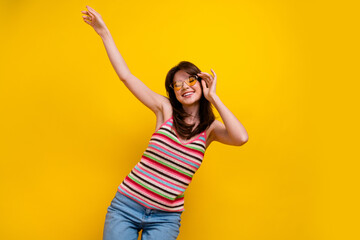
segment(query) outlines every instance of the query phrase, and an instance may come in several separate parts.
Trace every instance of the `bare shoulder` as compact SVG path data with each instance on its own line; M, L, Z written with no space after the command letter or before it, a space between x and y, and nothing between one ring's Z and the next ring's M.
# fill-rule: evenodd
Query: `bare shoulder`
M221 126L222 123L219 121L215 119L210 126L206 131L206 149L214 139L214 131L213 131L216 127Z
M161 108L158 112L154 113L156 114L156 125L155 130L158 130L162 124L172 116L172 107L170 101L167 97L163 96L162 95Z
M163 118L164 118L164 122L165 121L171 117L173 112L172 107L172 106L169 99L167 97L163 96L162 107L161 105L162 110L161 110Z

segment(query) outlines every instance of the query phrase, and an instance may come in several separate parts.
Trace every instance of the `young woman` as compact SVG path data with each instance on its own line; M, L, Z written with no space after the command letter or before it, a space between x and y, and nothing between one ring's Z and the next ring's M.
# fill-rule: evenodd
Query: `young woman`
M179 233L181 215L184 210L184 193L197 169L201 166L205 151L212 141L217 141L225 144L240 146L248 141L248 136L244 127L222 102L216 94L216 73L211 69L214 76L206 72L202 72L192 63L183 61L171 69L166 76L165 85L169 98L165 97L154 92L130 72L100 14L87 5L88 11L82 11L84 21L91 26L101 37L112 65L121 80L125 85L140 101L154 112L156 116L156 129L141 159L118 187L116 194L107 210L103 235L103 240L128 240L137 239L139 231L142 230L142 239L170 240L176 239ZM224 123L216 120L212 111L211 104L216 107Z

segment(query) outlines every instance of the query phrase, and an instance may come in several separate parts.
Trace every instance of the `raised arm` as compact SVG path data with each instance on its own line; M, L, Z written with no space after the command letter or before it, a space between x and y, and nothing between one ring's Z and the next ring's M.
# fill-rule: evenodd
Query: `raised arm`
M153 91L149 88L140 80L131 73L126 64L123 58L118 50L112 37L110 31L106 30L101 36L109 58L113 67L120 79L125 85L133 94L137 98L145 105L152 110L155 114L160 111L161 111L162 107L162 101L168 101L167 98Z
M216 86L217 78L215 72L211 69L213 76L206 72L202 72L198 74L204 81L201 82L205 98L212 103L212 105L216 108L224 122L224 124L217 120L214 121L212 130L210 133L209 140L207 144L208 146L211 141L216 141L220 142L224 144L231 145L240 146L244 144L248 141L248 134L244 127L241 123L236 117L222 102L216 93Z
M146 106L150 109L156 114L162 111L162 107L164 102L169 101L166 97L156 93L149 88L140 80L131 73L125 61L122 56L118 50L112 37L100 14L93 9L91 7L87 6L88 11L80 11L88 16L83 16L85 22L91 25L101 38L103 42L109 58L112 65L117 74L120 79L125 85L133 94L137 98Z

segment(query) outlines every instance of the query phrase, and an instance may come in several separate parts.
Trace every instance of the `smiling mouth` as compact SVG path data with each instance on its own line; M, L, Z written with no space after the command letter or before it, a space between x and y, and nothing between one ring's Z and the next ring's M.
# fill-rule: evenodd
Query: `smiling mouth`
M194 92L188 92L184 94L183 93L182 97L188 97L194 94Z

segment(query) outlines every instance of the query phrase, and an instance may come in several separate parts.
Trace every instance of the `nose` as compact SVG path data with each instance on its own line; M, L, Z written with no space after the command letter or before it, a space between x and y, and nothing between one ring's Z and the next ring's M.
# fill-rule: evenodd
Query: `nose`
M190 87L186 82L185 80L182 85L182 88L186 89Z

